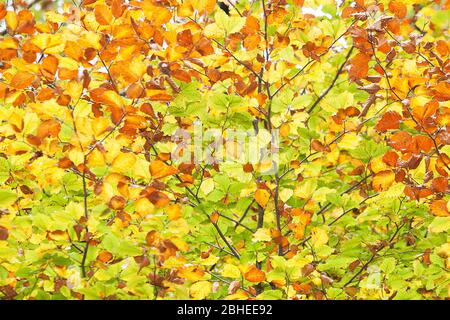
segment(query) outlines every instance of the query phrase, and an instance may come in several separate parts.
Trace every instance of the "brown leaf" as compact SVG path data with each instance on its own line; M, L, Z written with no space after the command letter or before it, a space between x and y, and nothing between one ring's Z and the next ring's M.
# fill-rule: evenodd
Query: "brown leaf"
M115 195L111 198L108 205L109 205L110 208L114 210L123 210L126 204L126 200L124 197Z
M170 203L170 200L167 195L159 191L154 191L147 196L147 197L156 207L161 208L165 207L166 206Z
M146 243L148 246L152 246L155 242L158 236L158 233L154 230L148 232L145 239L146 239Z
M7 229L4 227L0 226L0 241L6 241L8 239L9 233L8 229Z

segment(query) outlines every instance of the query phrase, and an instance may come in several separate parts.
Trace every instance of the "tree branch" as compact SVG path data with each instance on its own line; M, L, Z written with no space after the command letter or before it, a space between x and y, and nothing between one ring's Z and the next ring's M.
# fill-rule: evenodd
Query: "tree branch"
M354 48L353 45L348 52L346 56L344 61L338 69L336 73L334 78L329 86L318 98L313 104L306 112L311 113L324 97L328 94L335 84L337 80L348 60Z

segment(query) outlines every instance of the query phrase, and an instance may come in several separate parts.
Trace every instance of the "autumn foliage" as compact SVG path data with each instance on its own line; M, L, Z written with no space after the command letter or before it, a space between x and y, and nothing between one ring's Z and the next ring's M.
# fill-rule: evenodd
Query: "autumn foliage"
M227 11L214 0L79 0L58 2L59 9L50 1L8 1L0 4L0 126L0 297L4 299L444 299L450 296L449 188L450 160L450 2L446 0L359 0L355 1L293 0L224 1ZM193 133L195 122L201 122L203 130L219 129L225 152L233 161L178 161L172 157L177 145L172 136L180 129ZM259 142L268 143L275 130L280 138L275 172L265 173L274 163L263 159L257 163L239 161L245 147L231 141L226 129L249 130Z

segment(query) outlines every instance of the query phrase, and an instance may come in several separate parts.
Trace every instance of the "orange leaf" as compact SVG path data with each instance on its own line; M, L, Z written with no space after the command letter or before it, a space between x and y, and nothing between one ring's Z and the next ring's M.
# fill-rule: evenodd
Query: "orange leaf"
M123 13L125 8L123 5L123 0L112 0L111 3L111 10L114 17L117 18L121 17Z
M433 215L443 217L450 216L450 214L447 208L447 201L440 199L442 200L436 200L431 203L430 208L431 211Z
M412 113L415 119L422 121L434 115L438 109L439 105L438 101L434 100L431 101L422 106L418 106L413 109Z
M169 220L171 220L171 221L179 219L181 216L181 206L178 204L175 204L168 206L166 210Z
M64 52L67 56L77 61L83 60L82 59L84 55L83 49L75 42L73 41L67 41L65 45Z
M112 22L113 18L113 16L108 6L104 5L96 5L94 11L96 21L101 25L108 25Z
M252 265L249 269L244 275L244 277L247 281L255 283L258 283L264 281L266 278L265 273L257 268L255 267L257 266Z
M259 189L257 190L256 191L254 197L256 201L261 207L265 207L267 204L270 197L270 193L267 191L263 189Z
M388 151L383 157L383 162L384 162L389 165L389 166L394 167L397 165L397 161L399 157L396 153L392 151Z
M410 150L411 149L413 140L411 135L409 133L405 132L398 132L391 136L389 143L393 148L399 151L405 152Z
M217 212L213 212L210 216L210 221L214 224L216 224L219 218L219 214Z
M184 47L188 47L192 45L193 43L192 34L190 30L188 28L187 30L183 30L183 31L177 34L177 43L182 46Z
M349 72L349 74L350 78L354 80L364 78L367 76L368 72L368 61L369 63L371 57L368 55L364 53L359 53L349 61L351 66Z
M256 49L261 40L260 36L257 34L253 34L248 36L244 39L244 43L243 43L246 50L250 51Z
M432 183L432 187L434 191L443 193L447 191L448 189L448 178L444 177L437 177L439 178L435 178Z
M1 3L0 6L0 19L2 19L6 16L7 10L6 12L6 7L4 3Z
M154 179L159 179L168 176L172 175L178 172L178 170L173 166L166 165L163 161L157 160L155 160L150 164L149 169L151 174Z
M65 157L64 157L60 159L59 158L58 166L59 168L66 169L71 167L75 165L74 164L69 158Z
M128 87L126 94L128 98L133 99L140 98L144 97L145 93L144 89L140 84L134 83Z
M0 241L6 241L8 239L9 233L8 229L2 226L0 226Z
M53 78L57 70L58 64L59 62L57 58L53 56L46 56L42 61L41 70L44 75L45 76L49 78Z
M41 139L43 139L49 136L56 137L59 133L61 129L61 125L60 124L57 120L51 119L49 120L43 121L39 126L37 132L37 136Z
M376 126L376 130L380 132L384 132L390 129L398 129L399 127L400 120L402 119L401 115L394 111L387 111L382 117L379 121Z
M19 73L15 74L11 81L10 85L15 88L18 89L23 89L31 85L35 78L35 76L34 75L27 72L17 72Z
M315 139L311 142L311 148L316 151L320 152L325 151L330 151L330 150L329 146L326 146L324 145L319 141Z
M253 16L249 15L246 19L246 21L245 28L251 32L249 33L255 33L259 31L260 29L260 24L258 19Z
M172 76L177 79L184 82L188 83L191 82L191 77L189 73L185 71L181 70L175 70L173 71L172 72Z
M104 252L99 253L97 257L97 260L101 262L106 263L112 260L113 259L113 255L110 252L106 251L102 251Z
M173 98L172 96L166 93L156 93L158 94L151 95L150 98L151 101L159 101L168 102L172 100Z
M405 18L407 11L406 5L396 0L397 1L391 1L388 6L390 11L395 14L395 16L401 19Z
M97 88L90 91L90 97L91 97L93 101L107 105L112 107L121 108L123 107L123 102L121 96L120 96L114 91L110 90L100 87L101 88Z
M425 152L429 152L432 149L434 144L432 140L432 139L427 136L417 136L414 138L417 148L417 152L421 152L419 151L422 150Z
M432 192L429 188L423 187L406 186L404 190L405 195L407 195L410 199L414 200L418 200L422 198L425 198L431 195L433 193Z

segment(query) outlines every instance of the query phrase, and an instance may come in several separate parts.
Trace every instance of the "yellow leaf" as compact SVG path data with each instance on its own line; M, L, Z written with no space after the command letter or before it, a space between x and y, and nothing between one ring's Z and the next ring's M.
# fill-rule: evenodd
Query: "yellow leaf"
M310 198L317 186L317 180L315 179L308 179L304 181L294 189L294 195L297 197L305 199Z
M204 259L200 259L199 264L207 266L211 266L215 265L220 258L221 257L216 256L210 253L208 257Z
M169 220L176 220L180 218L181 216L181 206L178 204L172 204L174 205L169 205L166 210Z
M57 13L55 12L49 11L45 13L46 21L52 22L55 23L63 23L67 21L68 17L65 16Z
M81 95L83 90L83 86L81 82L77 81L70 81L67 86L65 92L67 94L74 100L76 101Z
M144 216L150 214L152 214L154 211L154 206L147 198L143 197L143 198L138 199L135 204L135 210L140 216Z
M386 190L394 183L395 179L395 173L390 170L386 170L384 171L378 172L374 177L372 183L372 185L375 191L377 191L377 192Z
M172 242L180 251L185 252L189 250L189 246L188 245L183 239L176 237L169 238Z
M73 149L69 152L68 156L71 161L76 165L78 165L84 162L84 153L81 151L75 150L77 149Z
M214 180L211 178L207 178L209 179L204 180L200 187L200 190L206 195L207 195L214 190L214 185L215 187Z
M261 147L268 145L272 140L272 136L270 132L268 130L264 129L260 129L259 133L258 131L257 140L258 142Z
M95 16L96 21L101 25L108 25L112 22L113 18L113 16L110 9L105 5L97 5L94 10Z
M257 191L256 189L255 195L254 197L256 201L261 207L265 207L266 206L268 202L270 197L270 193L267 191L263 189L258 189Z
M272 240L270 230L266 228L260 228L253 234L253 238L252 240L253 242L264 241L270 241Z
M344 149L353 149L359 146L359 142L361 138L354 133L353 132L345 135L344 136L339 144L339 148Z
M136 161L135 155L131 153L120 153L113 161L112 165L112 169L115 171L120 172L125 172L133 168L134 165Z
M388 168L387 164L382 160L382 157L378 157L373 159L370 161L370 167L373 172L376 173L387 170Z
M179 270L178 274L181 278L186 279L192 281L198 281L203 279L205 272L198 267L196 266L187 266L189 267L184 267Z
M108 90L104 88L103 89L102 87L91 90L90 93L91 98L95 101L112 107L121 108L123 107L123 101L121 96L116 92L112 90Z
M281 189L279 193L279 197L283 202L287 202L292 196L294 192L293 191L292 189L286 188L285 189Z
M212 289L212 285L210 282L206 281L199 281L195 283L190 287L189 292L190 295L193 299L200 300L204 299L211 293Z
M18 25L18 21L16 13L13 11L8 11L5 18L6 22L8 28L14 31L17 27Z
M241 273L238 267L234 265L230 264L225 264L223 270L221 274L222 276L235 279L240 277Z
M174 235L181 236L183 236L189 233L190 228L188 224L185 219L181 219L182 218L170 222L167 227L167 231Z
M317 227L315 227L311 229L311 235L312 243L314 247L318 247L327 243L329 239L327 233L327 232L325 229Z
M105 165L105 162L104 155L96 148L88 155L87 160L87 161L90 166L96 167Z

